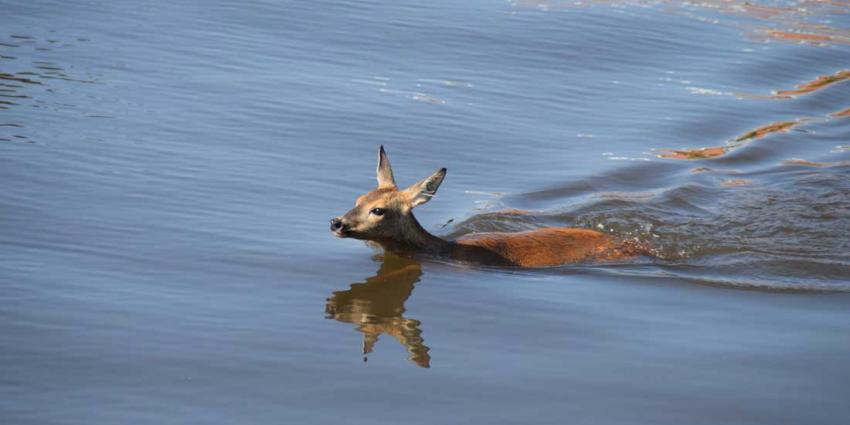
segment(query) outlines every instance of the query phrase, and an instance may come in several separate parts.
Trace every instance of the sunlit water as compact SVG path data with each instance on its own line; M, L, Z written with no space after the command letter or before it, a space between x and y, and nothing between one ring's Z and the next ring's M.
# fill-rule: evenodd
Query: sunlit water
M850 6L846 1L755 2L442 2L134 2L0 1L0 412L1 423L328 423L837 424L849 418L850 367L850 80ZM617 264L586 264L531 271L489 269L377 255L358 241L334 239L326 220L349 209L356 196L372 188L378 145L387 146L399 182L408 184L443 166L450 171L436 198L416 213L429 231L455 237L479 231L520 230L553 225L592 228L652 244L655 256Z

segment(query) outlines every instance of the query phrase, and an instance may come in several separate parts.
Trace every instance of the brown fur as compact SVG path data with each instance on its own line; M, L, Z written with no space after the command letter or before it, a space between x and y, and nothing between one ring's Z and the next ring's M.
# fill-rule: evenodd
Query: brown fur
M610 256L616 242L610 237L597 231L573 228L545 228L531 231L512 233L484 233L475 235L456 241L451 257L462 261L475 262L487 251L488 263L498 262L502 265L524 267L545 267L578 262Z
M404 255L418 255L422 254L484 265L521 267L546 267L586 261L607 261L627 259L647 252L646 247L637 242L623 242L598 231L574 228L544 228L531 231L512 233L497 232L476 234L453 241L444 240L427 232L412 215L412 208L428 201L436 192L445 175L445 169L439 170L430 176L404 190L397 190L388 158L381 146L378 169L379 188L358 198L354 208L341 217L333 220L339 221L342 227L333 231L338 237L350 237L365 240L377 245L387 251ZM385 212L380 215L373 213L375 207Z

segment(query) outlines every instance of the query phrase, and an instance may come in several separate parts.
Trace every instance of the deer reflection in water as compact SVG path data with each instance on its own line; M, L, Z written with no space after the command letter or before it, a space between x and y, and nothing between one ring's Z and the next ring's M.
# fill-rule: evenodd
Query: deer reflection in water
M364 282L352 284L349 290L335 292L327 301L325 309L327 318L356 325L357 330L363 333L363 353L365 362L368 354L372 351L381 334L388 334L404 345L409 354L409 359L416 364L426 368L430 366L429 348L425 346L419 321L403 317L404 303L412 292L422 273L420 264L414 260L400 257L387 253L384 257L383 262L376 275L368 278Z

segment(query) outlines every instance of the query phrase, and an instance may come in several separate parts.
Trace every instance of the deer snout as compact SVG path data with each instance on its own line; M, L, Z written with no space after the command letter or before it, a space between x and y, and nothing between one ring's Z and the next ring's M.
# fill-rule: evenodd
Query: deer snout
M332 232L339 233L343 232L347 230L348 226L344 224L340 218L337 217L330 220L330 229Z

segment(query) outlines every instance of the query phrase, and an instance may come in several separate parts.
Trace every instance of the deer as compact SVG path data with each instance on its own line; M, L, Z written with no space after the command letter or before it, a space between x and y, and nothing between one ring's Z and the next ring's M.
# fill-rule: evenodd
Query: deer
M404 189L398 189L386 150L380 145L377 169L377 187L357 198L354 207L343 215L330 219L330 230L336 237L362 240L387 252L406 257L427 257L485 266L524 268L545 268L577 263L621 261L650 253L648 247L635 240L619 240L611 235L596 230L568 227L547 227L521 232L482 232L461 237L455 240L447 240L430 233L422 227L413 214L412 209L431 201L446 176L447 168L442 168Z

